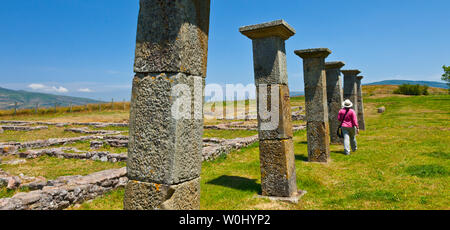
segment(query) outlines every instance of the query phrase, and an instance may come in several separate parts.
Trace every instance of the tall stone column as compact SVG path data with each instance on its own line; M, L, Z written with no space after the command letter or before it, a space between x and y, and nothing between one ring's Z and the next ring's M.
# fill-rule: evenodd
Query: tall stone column
M362 73L358 70L343 70L341 71L344 75L344 100L349 99L353 104L353 109L354 109L356 113L358 113L357 98L357 91L356 76L360 73Z
M330 144L328 112L327 97L326 74L325 67L325 58L331 54L330 50L326 48L318 48L314 49L298 50L294 52L303 59L305 93L307 129L308 157L310 162L328 162L330 158Z
M363 79L363 76L357 76L356 78L357 90L358 100L357 98L358 114L358 121L360 130L365 130L366 128L365 123L364 112L363 97L361 80Z
M259 135L262 189L263 196L284 197L290 197L298 195L296 181L295 158L294 152L292 123L287 71L286 60L285 41L295 34L295 30L282 20L255 25L247 26L240 28L240 32L252 40L253 44L255 83L257 90L258 124ZM267 108L271 108L269 113ZM268 114L273 115L268 118Z
M342 142L341 138L339 138L337 134L337 130L340 125L338 118L338 114L342 106L343 96L343 92L341 80L341 74L340 69L346 64L343 62L325 62L326 76L327 93L328 113L328 117L330 129L330 138L331 144L341 144Z
M133 81L130 116L130 131L127 168L129 181L125 189L124 208L130 210L167 209L174 210L187 209L200 209L200 183L203 125L203 107L204 79L206 75L210 5L210 0L178 0L174 1L152 0L140 0L140 9L138 23L134 70L136 74Z

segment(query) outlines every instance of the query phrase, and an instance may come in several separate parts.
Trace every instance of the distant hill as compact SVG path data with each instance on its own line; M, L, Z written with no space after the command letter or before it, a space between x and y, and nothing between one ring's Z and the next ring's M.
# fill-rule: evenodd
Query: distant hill
M67 107L71 102L74 106L77 105L81 105L99 103L100 101L90 99L75 97L63 96L50 94L30 92L20 90L20 91L13 90L2 88L0 86L0 110L6 110L14 108L14 103L17 102L20 109L27 109L34 108L37 102L40 108L45 107L50 107L54 106L56 101L58 106Z
M420 81L402 80L387 80L383 81L366 84L364 85L398 85L407 84L418 85L416 84L423 85L427 85L431 87L441 88L446 89L448 89L448 87L446 83L431 81Z

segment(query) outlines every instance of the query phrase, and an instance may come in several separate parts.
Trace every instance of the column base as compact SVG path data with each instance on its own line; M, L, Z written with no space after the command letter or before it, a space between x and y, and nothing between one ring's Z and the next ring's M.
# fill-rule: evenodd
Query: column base
M261 186L262 190L262 195L267 196L289 197L297 192L296 175L295 164L294 145L292 139L287 139L285 140L268 140L260 141Z
M169 185L150 183L130 180L125 188L124 203L124 209L127 210L200 210L200 178L199 178L176 185Z
M300 190L294 194L290 197L279 197L269 196L257 195L256 198L264 199L268 199L272 201L280 201L287 202L295 204L299 204L298 203L301 197L303 197L306 193L307 195L307 191L301 190Z

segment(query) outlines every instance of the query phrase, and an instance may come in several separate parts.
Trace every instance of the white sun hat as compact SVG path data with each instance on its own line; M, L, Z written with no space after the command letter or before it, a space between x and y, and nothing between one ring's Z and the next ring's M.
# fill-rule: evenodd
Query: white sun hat
M346 100L342 103L342 107L345 108L349 108L353 107L353 103L348 99Z

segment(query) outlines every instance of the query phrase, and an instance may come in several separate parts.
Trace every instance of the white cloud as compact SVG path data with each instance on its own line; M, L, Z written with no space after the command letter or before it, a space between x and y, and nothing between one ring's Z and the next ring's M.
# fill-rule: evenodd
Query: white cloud
M77 90L79 91L77 92L83 92L88 93L93 92L91 89L87 88L81 88Z
M41 84L37 84L33 83L33 84L28 85L28 87L34 90L36 90L45 89L46 87L45 85Z
M43 84L33 83L27 86L33 90L43 91L50 92L64 93L68 93L70 91L66 88L61 86L58 87L54 86L48 86Z
M69 92L68 89L67 89L63 87L62 86L58 87L53 86L51 89L51 91L53 91L61 93L65 93Z

